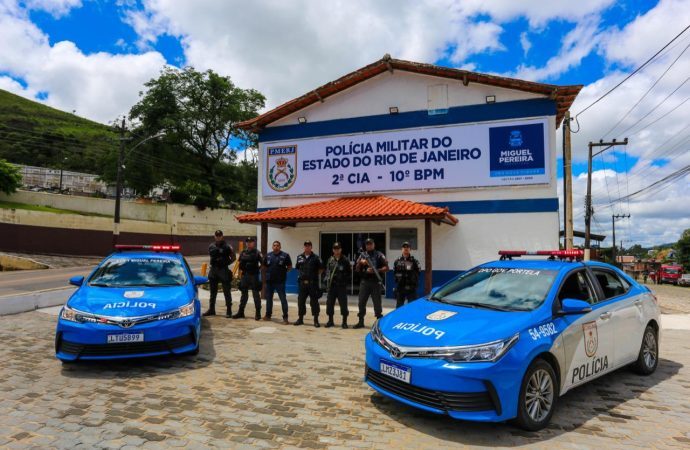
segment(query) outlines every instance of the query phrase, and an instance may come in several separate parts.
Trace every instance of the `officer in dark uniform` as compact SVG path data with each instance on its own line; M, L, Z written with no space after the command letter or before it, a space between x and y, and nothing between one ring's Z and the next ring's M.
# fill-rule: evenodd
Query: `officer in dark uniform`
M382 318L382 307L381 296L383 288L382 280L388 270L388 263L384 254L379 251L375 250L375 244L373 239L369 238L365 241L366 250L358 258L355 269L361 273L361 280L359 290L358 312L359 321L353 328L357 329L364 327L364 318L366 314L366 306L370 295L372 299L376 318Z
M215 308L219 281L222 285L226 306L226 317L230 318L232 314L231 310L232 306L231 289L232 274L229 268L230 264L235 261L235 253L232 247L225 241L221 230L216 230L214 234L215 242L209 246L210 264L209 274L208 274L210 294L210 302L209 309L202 315L207 316L212 316L216 314Z
M255 320L261 320L261 302L260 293L261 285L259 273L263 257L256 247L256 242L254 237L248 237L245 241L248 247L239 254L239 268L242 273L239 286L241 293L239 312L232 316L233 319L245 318L244 312L248 299L248 291L251 289L255 306Z
M319 287L319 276L323 269L323 264L321 258L312 251L312 242L308 240L304 242L304 252L297 257L295 267L299 271L298 284L298 311L299 317L294 326L303 325L303 318L306 314L306 298L310 297L310 304L311 312L314 318L314 327L320 327L319 320L320 306L318 300L320 296Z
M410 252L410 243L405 241L402 245L402 255L396 259L393 266L394 270L394 276L396 283L395 293L396 297L396 308L403 306L406 300L410 302L416 299L416 293L418 285L420 270L420 266L419 262Z
M264 265L267 269L266 274L266 314L262 320L270 322L273 308L273 293L277 293L281 303L283 318L283 324L288 324L288 306L285 289L286 277L287 273L292 267L292 262L289 254L281 250L281 243L275 240L272 245L272 250L264 259Z
M346 286L350 283L352 271L349 259L342 254L341 244L338 242L333 243L333 255L328 259L325 270L326 278L326 289L327 295L326 310L329 319L325 327L329 328L334 326L333 316L336 298L339 304L342 317L342 329L348 329L347 318L349 313L348 308Z

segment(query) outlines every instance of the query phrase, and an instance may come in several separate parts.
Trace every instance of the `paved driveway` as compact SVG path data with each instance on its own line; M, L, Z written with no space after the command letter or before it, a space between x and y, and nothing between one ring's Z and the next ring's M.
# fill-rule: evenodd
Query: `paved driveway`
M367 331L298 327L248 320L232 321L219 316L203 322L203 346L199 357L167 358L127 362L62 365L53 357L54 315L38 311L0 318L0 447L117 448L225 447L388 448L460 448L464 446L510 447L532 445L542 448L689 448L690 437L690 331L672 330L664 332L659 370L646 379L622 369L565 395L549 429L536 433L526 433L507 424L480 424L454 421L406 407L376 394L362 383L363 370L362 341Z

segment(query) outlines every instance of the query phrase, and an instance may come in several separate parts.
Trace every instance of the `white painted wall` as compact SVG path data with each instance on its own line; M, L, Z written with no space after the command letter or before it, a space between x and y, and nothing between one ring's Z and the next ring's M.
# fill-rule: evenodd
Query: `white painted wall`
M465 87L461 82L405 72L396 71L392 74L387 72L275 122L271 126L297 124L297 117L305 116L309 122L387 114L389 106L397 106L401 112L427 110L427 89L429 85L448 84L449 107L484 104L486 95L495 95L497 102L543 98L539 95L472 83ZM454 227L444 224L440 226L433 225L433 268L439 270L463 270L496 258L499 249L524 249L533 250L558 248L559 216L557 212L545 213L484 214L456 215L460 222ZM549 183L545 185L480 188L392 193L385 195L418 202L440 202L547 198L557 198L556 158L558 150L554 116L548 117L551 173ZM351 222L300 224L295 228L269 228L268 241L281 240L284 250L294 255L301 253L303 240L309 239L313 242L315 251L321 255L319 232L354 231L386 232L390 243L390 227L417 227L419 248L415 253L424 265L424 221L399 221L395 223L385 222ZM258 208L274 208L291 206L338 197L330 196L263 198L259 182ZM384 249L389 258L399 254L399 249ZM265 168L259 165L259 176L265 176Z
M389 107L397 106L400 112L427 110L427 92L428 86L443 84L448 85L448 103L449 107L485 104L487 95L496 95L496 102L502 102L546 97L541 95L474 83L465 86L459 81L401 71L383 73L346 90L329 97L322 103L316 103L273 123L269 126L291 125L298 124L297 117L306 117L308 123L329 120L376 115L389 113Z

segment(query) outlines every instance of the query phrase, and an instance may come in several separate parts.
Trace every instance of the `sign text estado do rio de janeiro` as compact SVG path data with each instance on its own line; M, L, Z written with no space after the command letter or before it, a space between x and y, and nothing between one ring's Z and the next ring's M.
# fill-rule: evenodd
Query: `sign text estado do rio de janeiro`
M457 188L549 183L548 124L546 118L511 122L489 123L352 135L260 144L264 165L263 196L298 195Z

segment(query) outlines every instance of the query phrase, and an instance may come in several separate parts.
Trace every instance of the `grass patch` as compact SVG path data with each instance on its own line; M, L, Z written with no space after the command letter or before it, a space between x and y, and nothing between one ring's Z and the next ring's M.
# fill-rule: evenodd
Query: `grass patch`
M100 214L55 208L49 206L45 206L12 202L0 201L0 209L17 209L34 211L54 213L59 214L73 214L85 216L106 217L112 217L114 216Z

